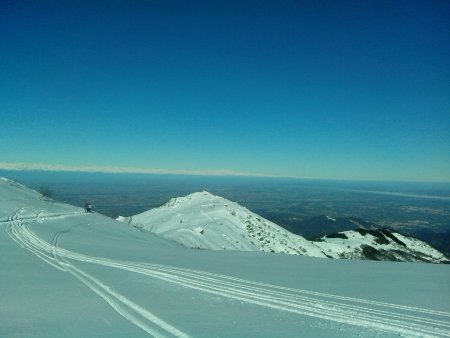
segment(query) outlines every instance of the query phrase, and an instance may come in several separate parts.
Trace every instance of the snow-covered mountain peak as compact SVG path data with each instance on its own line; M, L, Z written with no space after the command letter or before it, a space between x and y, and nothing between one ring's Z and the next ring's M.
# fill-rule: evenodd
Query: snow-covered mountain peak
M183 205L188 204L192 205L206 203L210 203L213 201L220 204L226 204L227 200L221 197L212 194L207 191L203 191L201 192L195 192L186 196L173 198L168 201L168 202L161 206L162 208L167 207L175 207L179 205ZM232 201L227 201L230 202Z
M160 207L131 217L118 219L136 227L151 231L162 236L173 240L188 247L200 249L222 250L263 251L288 253L322 257L327 257L317 246L300 236L291 233L272 222L252 212L243 206L219 196L204 191L195 193L182 197L174 198Z

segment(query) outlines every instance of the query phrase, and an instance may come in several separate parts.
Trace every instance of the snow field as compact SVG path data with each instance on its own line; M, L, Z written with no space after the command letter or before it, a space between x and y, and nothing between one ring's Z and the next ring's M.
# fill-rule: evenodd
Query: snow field
M110 267L144 275L195 290L254 304L280 311L285 311L306 316L411 336L436 337L450 337L450 313L425 309L371 301L309 291L282 287L199 271L145 263L122 261L84 255L60 248L58 244L61 233L55 235L52 243L48 243L34 234L28 225L20 220L20 214L16 213L8 223L7 230L12 239L47 263L58 269L69 273L79 280L105 301L123 317L153 336L157 337L172 336L188 338L187 334L172 326L122 295L112 290L100 281L75 266L71 261L76 261Z
M0 336L10 337L21 336L59 337L63 327L66 336L100 336L207 337L220 335L225 337L264 336L296 337L300 334L306 336L386 336L450 337L450 306L448 300L448 265L432 266L425 264L346 262L287 255L275 255L256 252L222 252L191 250L97 214L85 214L82 209L42 199L24 187L13 186L0 181L1 220L0 244L7 248L0 256L0 291L7 290L0 304ZM363 271L375 271L377 276L408 276L408 279L374 280ZM385 297L374 291L380 282L389 287L390 296ZM79 296L85 289L90 303L99 312L91 312L86 306L87 299ZM51 306L35 311L29 302ZM51 290L51 294L40 292L42 284ZM69 306L77 312L63 314ZM203 203L205 211L216 207ZM209 230L197 224L197 232ZM412 298L414 292L420 292L422 297ZM174 307L166 306L170 296ZM94 318L83 316L87 310ZM423 299L429 300L424 307ZM353 290L355 286L365 287Z

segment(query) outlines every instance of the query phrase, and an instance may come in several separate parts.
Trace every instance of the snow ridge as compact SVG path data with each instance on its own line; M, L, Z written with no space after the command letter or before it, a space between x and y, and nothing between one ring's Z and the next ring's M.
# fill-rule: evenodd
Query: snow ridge
M305 255L317 257L326 257L322 250L314 244L300 236L291 233L280 226L252 212L239 204L218 196L212 195L207 191L193 193L187 196L172 199L160 207L128 218L118 218L118 219L138 228L150 231L188 247L199 249L220 250L259 251Z

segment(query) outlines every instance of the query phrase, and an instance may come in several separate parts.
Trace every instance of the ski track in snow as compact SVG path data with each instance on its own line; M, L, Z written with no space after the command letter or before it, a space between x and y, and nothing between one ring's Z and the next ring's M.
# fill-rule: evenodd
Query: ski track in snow
M114 291L109 287L97 279L81 270L69 263L66 256L58 254L60 250L57 246L59 239L61 235L70 231L70 229L64 230L55 234L50 244L33 233L29 228L30 223L24 223L19 216L23 209L19 209L16 213L9 217L6 229L10 237L17 243L34 254L47 263L58 269L71 274L108 303L115 311L135 325L154 337L191 337L172 326L150 312L131 301L124 296ZM83 215L83 213L65 214L45 215L46 219L64 218ZM88 256L80 255L82 262ZM25 220L31 220L31 217L26 217ZM67 251L71 257L73 253ZM38 222L38 217L34 219Z
M196 290L273 309L332 321L343 324L348 324L401 335L427 337L450 337L450 313L428 309L360 299L272 285L206 272L155 264L119 260L90 256L70 251L59 247L59 238L70 229L56 233L50 243L38 237L29 227L32 222L42 220L38 217L19 218L23 208L19 210L8 218L6 230L14 241L57 269L70 273L105 301L118 313L133 324L155 337L189 337L187 335L150 312L109 287L99 280L73 265L71 261L95 264L140 274ZM45 215L45 218L63 218L83 215L81 213Z

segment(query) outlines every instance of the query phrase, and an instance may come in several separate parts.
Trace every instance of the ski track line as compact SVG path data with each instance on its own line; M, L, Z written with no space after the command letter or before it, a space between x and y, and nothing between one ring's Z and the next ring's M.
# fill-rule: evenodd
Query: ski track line
M172 268L164 266L145 264L130 263L127 265L122 264L119 268L125 268L131 271L134 271L128 267L135 266L141 268L145 268L158 269L162 271L166 271L172 273L184 274L185 275L194 278L199 278L234 287L245 287L241 285L234 284L209 277L204 277L203 275L211 276L211 275L217 278L233 280L237 280L241 283L268 287L276 289L285 289L289 291L299 292L304 290L284 288L271 285L243 280L221 275L217 275L191 270ZM450 316L450 313L429 311L425 309L406 307L401 307L402 310L417 311L429 314L434 314ZM287 294L274 291L269 291L265 288L265 292L270 292L284 298ZM110 263L104 258L100 264L108 265L114 267L119 267L115 264ZM85 260L83 256L74 255L70 255L70 258L77 260ZM403 317L423 321L423 319L404 314ZM341 303L322 301L328 304L332 304L336 306L342 306ZM431 321L444 324L446 326L450 326L450 323L439 321L437 321L430 319ZM393 314L389 312L371 309L372 312L384 313ZM384 305L391 306L395 304L381 303L375 303L379 306ZM346 307L351 307L358 310L363 308L350 305L346 305ZM346 301L355 301L355 298L347 298ZM245 286L248 289L258 290L253 287ZM312 298L302 297L305 300L309 300ZM332 296L325 294L320 294L320 296ZM87 261L92 263L92 259ZM362 300L356 299L356 300L360 301Z
M228 288L216 288L210 284L205 284L198 281L186 280L178 278L178 281L166 277L159 277L162 279L200 290L201 291L209 292L228 297L252 302L252 297L261 300L265 300L272 303L277 303L314 312L316 313L316 317L320 317L326 319L333 320L333 318L323 316L324 313L332 314L334 316L338 315L342 318L346 319L350 315L359 320L368 320L381 324L385 322L387 318L374 319L373 312L371 309L363 308L356 308L356 310L368 313L370 316L361 316L361 313L350 311L355 309L355 307L344 306L341 304L326 302L325 305L332 305L334 311L338 309L337 313L330 310L328 306L324 306L323 302L318 303L310 299L304 299L300 304L298 299L293 302L283 301L283 297L279 297L275 298L271 295L267 296L266 290L261 290L259 294L236 290L241 286L233 285ZM400 327L407 328L413 327L416 331L421 331L428 333L428 329L423 331L423 327L412 324L394 320L390 320L390 324L395 324ZM404 320L414 320L425 323L430 324L430 321L420 319L416 317L396 315L389 312L382 313L389 316L400 318ZM432 324L449 327L448 323L436 321ZM136 270L136 272L147 274L152 274L147 271L142 271ZM234 295L249 297L250 298L234 297ZM299 312L286 308L284 310L294 312ZM309 302L309 306L305 307L305 302ZM356 325L354 321L346 322ZM284 296L289 300L290 297ZM258 303L260 306L265 304ZM308 315L310 313L301 313ZM438 332L439 328L434 330ZM444 334L448 331L442 331ZM408 332L411 334L414 332ZM124 267L128 269L129 267Z
M102 283L91 276L69 264L66 259L101 265L125 270L142 274L201 291L283 311L330 320L337 322L403 334L427 337L450 337L450 322L431 318L425 318L407 314L348 304L350 302L393 309L399 311L417 312L431 316L440 316L449 317L450 313L387 303L370 301L278 286L250 281L227 276L192 270L152 264L121 261L87 256L66 250L57 246L59 238L65 231L55 234L51 244L36 236L28 227L13 221L8 231L14 240L60 270L62 266L89 287L126 318L130 315L117 305L117 300L154 323L146 310L131 302L123 296L115 293ZM133 317L135 324L142 328L140 321ZM64 258L65 263L57 261ZM327 298L332 300L325 300L320 298Z
M5 219L1 220L0 219L0 223L4 223L9 222L16 220L25 221L33 221L38 222L51 219L63 219L77 216L88 215L84 212L80 211L75 211L62 214L60 213L45 213L41 210L36 212L25 215L19 216L26 210L25 206L17 210L11 215Z
M72 265L68 263L65 263L68 272L77 278L94 292L102 298L117 312L132 323L153 336L163 338L169 336L181 337L186 338L190 336L180 331L162 320L145 309L134 303L122 295L116 292L98 280ZM152 327L145 323L148 321L158 327ZM144 320L140 319L141 316ZM157 329L163 329L164 331L160 330Z
M136 304L132 302L122 295L112 290L97 279L91 276L67 262L68 261L58 255L57 245L61 235L70 231L69 229L56 233L51 244L53 257L66 267L67 271L73 275L87 286L94 292L102 298L120 314L125 318L148 333L155 337L167 337L168 333L178 337L189 337L189 336L170 325L148 311ZM159 332L162 331L149 326L143 321L138 318L138 315L155 324L160 328L164 329L166 332ZM137 313L133 315L129 312ZM117 302L118 301L123 304L121 305ZM129 309L127 311L124 306Z
M176 274L188 276L190 278L196 278L200 280L212 281L212 282L237 289L243 289L252 291L263 292L265 294L277 297L287 300L298 300L300 299L307 302L310 302L312 298L298 295L290 295L280 292L266 289L256 288L253 286L235 284L225 281L219 280L215 280L209 277L204 277L199 274L199 272L191 273L182 272L165 267L163 268L158 268L162 271L167 271ZM405 314L394 314L394 313L381 310L364 308L364 307L347 304L338 303L324 300L320 300L322 304L331 305L335 307L344 307L347 309L351 309L364 312L376 313L382 315L387 315L398 318L406 319L419 322L432 323L436 325L445 326L450 328L450 323L448 322L431 319L425 319L423 318ZM252 285L247 281L243 281L247 284ZM221 276L222 278L227 276Z
M189 287L200 291L207 292L256 304L296 313L306 315L317 317L349 324L376 328L378 329L383 328L391 330L390 326L385 324L388 318L374 318L372 311L365 309L369 314L368 316L362 316L359 312L348 311L348 308L334 305L334 309L330 312L330 308L322 304L316 305L309 299L308 307L304 305L305 302L300 303L283 301L279 298L270 297L259 294L240 291L236 291L236 287L228 288L217 288L210 284L205 284L198 281L186 280L179 278L177 280L164 274L159 276L153 272L136 270L135 272L146 274L174 283ZM390 319L388 324L393 325L397 325L398 328L402 328L402 333L414 334L417 335L419 331L423 334L429 334L429 329L403 321L394 320ZM443 331L438 329L434 329L435 333L439 333L446 334L447 331ZM368 321L362 325L361 321ZM300 311L296 309L305 310ZM385 314L391 314L386 312ZM129 267L124 268L129 269Z
M124 296L116 292L98 280L72 265L58 255L58 251L56 247L41 239L32 232L29 228L29 224L25 225L16 217L7 225L7 232L14 241L24 248L33 253L41 259L58 269L71 274L99 296L117 312L123 317L146 332L155 337L173 337L189 338L190 336L174 327L128 299ZM58 232L53 238L53 240L56 245L60 236L69 230Z
M309 294L322 297L356 302L382 306L391 307L398 309L405 310L421 312L431 314L446 316L450 317L450 313L446 312L425 309L413 307L399 305L388 303L377 302L354 298L338 296L334 295L315 292L304 290L278 286L274 285L257 282L246 280L224 275L220 275L207 272L193 270L181 268L171 267L161 265L145 263L139 263L142 265L147 266L152 268L169 269L182 273L189 273L194 275L192 276L198 276L198 274L205 276L209 276L215 278L234 281L247 284L252 285L267 287L274 289L281 290L298 293Z

